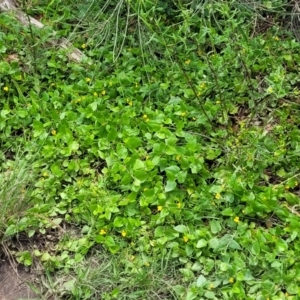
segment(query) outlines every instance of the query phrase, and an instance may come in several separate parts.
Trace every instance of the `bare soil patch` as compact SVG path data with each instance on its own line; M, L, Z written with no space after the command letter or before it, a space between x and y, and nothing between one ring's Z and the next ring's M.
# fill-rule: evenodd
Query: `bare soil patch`
M40 299L30 288L26 283L30 278L32 276L29 271L26 270L23 266L19 266L13 267L7 259L3 258L0 261L0 300L22 300L29 299L31 300L36 299Z

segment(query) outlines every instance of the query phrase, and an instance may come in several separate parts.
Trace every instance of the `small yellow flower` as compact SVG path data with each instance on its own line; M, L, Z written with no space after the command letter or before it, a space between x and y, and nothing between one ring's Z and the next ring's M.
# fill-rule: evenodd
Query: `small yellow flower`
M181 155L177 155L176 158L177 161L179 161L181 157Z
M181 116L185 117L183 116L186 116L186 112L182 112L181 115Z
M215 197L217 200L221 198L220 192L219 194L218 192L215 196Z
M239 223L240 222L239 217L236 216L234 219L234 222Z
M108 232L104 229L101 229L100 231L100 235L104 235Z
M9 88L6 86L2 89L6 92L8 92Z
M56 134L56 130L52 130L51 132L54 137Z
M219 104L222 102L219 100L217 100L216 103Z
M95 92L93 94L95 97L99 95L97 94L99 93Z
M188 238L187 236L184 236L183 239L185 243L187 243L189 239Z
M234 278L230 278L229 281L230 283L234 283Z
M55 83L51 83L51 87L54 87L55 85Z
M182 206L182 203L180 202L177 203L177 207L179 210Z
M144 114L143 117L143 119L147 119L147 114Z
M149 262L145 262L144 265L148 267L150 266Z
M280 39L277 35L276 37L275 35L274 40L279 41Z
M290 187L291 186L287 185L285 187L286 190L290 189Z
M189 59L185 61L185 65L186 63L187 65L191 63L191 60Z
M100 93L104 96L106 93L106 91L104 90Z
M214 287L215 286L211 283L209 286L209 289L213 289Z
M86 78L86 82L88 83L92 80L90 78Z
M127 234L125 230L124 231L123 229L121 233L122 237L126 237Z
M109 85L109 86L113 86L111 85L113 84L110 80Z
M43 174L44 177L47 177L48 175L47 171L46 173L45 171Z
M86 47L86 44L82 44L81 47L83 49L87 48Z
M157 211L162 211L163 208L160 204L157 208Z
M267 90L268 93L272 93L274 91L272 87L269 87Z
M133 261L135 258L135 256L133 255L128 259L131 261Z

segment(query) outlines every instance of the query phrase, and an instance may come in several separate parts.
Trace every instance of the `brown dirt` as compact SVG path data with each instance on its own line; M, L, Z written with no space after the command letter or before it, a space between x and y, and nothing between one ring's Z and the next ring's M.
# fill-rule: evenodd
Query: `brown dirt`
M24 269L26 268L20 266L13 268L8 260L4 259L0 259L0 300L31 300L36 299L34 300L40 299L29 287L26 283L32 275Z

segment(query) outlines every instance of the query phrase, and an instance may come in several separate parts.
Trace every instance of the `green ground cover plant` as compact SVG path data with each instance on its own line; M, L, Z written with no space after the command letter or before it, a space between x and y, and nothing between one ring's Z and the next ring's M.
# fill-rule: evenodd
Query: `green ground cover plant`
M300 46L289 26L291 8L286 1L243 2L239 1L136 1L120 1L80 2L53 0L26 5L26 12L42 21L83 51L87 58L81 63L70 62L64 52L53 48L47 41L52 37L50 28L21 27L10 14L0 19L0 89L1 179L8 171L20 148L35 177L29 191L30 207L20 214L14 207L0 216L0 232L13 239L23 234L34 241L47 239L50 233L55 239L38 247L13 252L18 261L28 266L40 262L45 268L45 297L73 299L296 299L300 296L299 183L299 84ZM19 175L28 174L21 169Z

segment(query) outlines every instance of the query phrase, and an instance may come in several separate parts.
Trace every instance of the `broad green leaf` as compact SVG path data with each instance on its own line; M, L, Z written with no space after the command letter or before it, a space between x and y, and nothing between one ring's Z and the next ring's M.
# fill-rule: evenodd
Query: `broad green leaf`
M145 169L145 163L139 159L138 158L135 162L134 167L133 165L133 170L144 169Z
M210 228L212 233L215 234L221 231L222 229L220 222L216 220L212 220L210 223Z
M287 244L283 239L279 239L276 243L276 248L279 252L283 252L287 250L288 249L288 245Z
M115 140L116 140L118 133L116 129L115 128L111 128L108 132L107 139L110 143L111 142Z
M90 104L90 106L94 112L95 111L97 110L98 103L96 102L94 102Z
M114 247L115 246L115 242L113 238L114 237L108 236L106 236L105 239L105 244L109 247Z
M208 242L206 240L202 239L200 239L197 243L196 248L202 248L206 246Z
M215 293L211 291L207 291L205 294L205 297L208 299L216 299L216 297Z
M177 166L171 166L166 168L165 167L166 176L167 174L167 179L170 181L175 181L176 178L180 171L180 168Z
M50 254L48 252L44 252L46 253L43 253L40 259L42 262L45 262L50 260L51 258Z
M125 143L130 150L133 150L137 148L142 144L142 140L140 138L136 137L130 137L125 139Z
M87 234L90 230L91 229L88 225L84 225L81 230L82 235L83 234Z
M205 285L207 281L207 279L202 275L201 274L198 278L196 283L197 287L201 287Z
M127 174L124 175L121 181L122 186L123 185L127 185L131 183L132 181L132 177L131 175L127 173Z
M295 295L299 295L300 293L300 289L299 285L295 283L291 283L287 288L287 290L288 294Z
M175 181L173 181L167 180L167 183L165 187L165 192L169 192L175 189L177 185Z
M187 226L183 225L178 225L174 227L174 230L178 232L183 233L187 232L188 230Z
M254 241L252 244L251 248L251 252L255 255L259 255L260 253L260 245L258 241Z
M219 239L215 237L209 240L209 246L214 249L216 249L219 245Z
M234 240L231 240L228 246L228 247L232 249L241 250L242 249L240 245Z
M114 219L113 225L114 224L115 227L122 227L126 224L124 224L124 219L122 217L118 216Z
M158 132L154 135L156 136L160 139L165 139L166 137L165 133L159 132Z
M118 156L120 159L124 159L128 156L128 152L127 148L122 145L123 144L118 143L117 146L117 150L116 152Z
M222 215L227 216L231 216L235 215L235 214L232 209L232 208L229 207L227 208L226 209L222 211Z
M71 151L72 152L77 151L79 148L79 143L77 141L73 141L70 145L69 143L69 147Z
M19 110L18 109L17 114L20 118L25 118L28 114L29 113L25 110Z
M209 190L210 193L221 193L223 190L222 186L220 185L213 185Z
M187 171L180 171L177 176L177 179L178 183L182 183L181 184L185 182L187 175Z
M63 172L60 168L59 163L56 163L52 165L51 166L50 168L51 170L54 175L59 177L63 175Z
M8 226L5 232L6 237L7 236L11 236L17 233L18 231L17 227L15 226L17 225L12 224Z
M203 269L203 265L197 261L193 264L193 265L191 269L194 271L198 271L197 272Z

